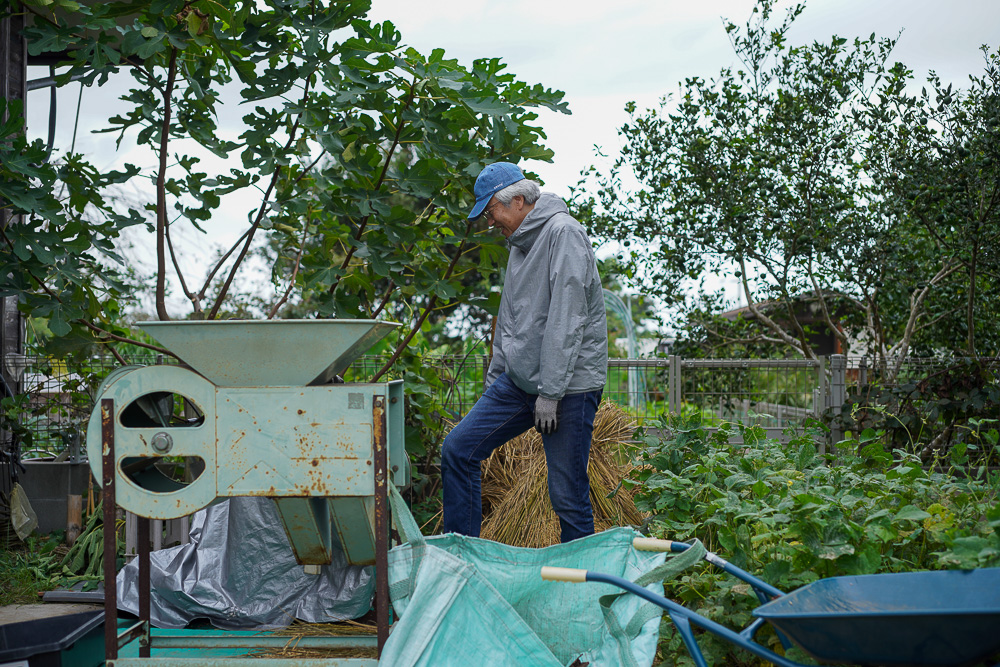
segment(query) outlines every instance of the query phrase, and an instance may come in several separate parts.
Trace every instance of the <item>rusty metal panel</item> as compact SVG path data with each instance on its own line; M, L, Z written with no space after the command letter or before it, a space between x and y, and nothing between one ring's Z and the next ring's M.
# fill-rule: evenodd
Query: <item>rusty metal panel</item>
M371 400L372 388L367 386L329 385L318 387L219 388L217 404L218 456L217 483L219 496L310 496L369 495L374 492L371 413L367 408Z
M304 565L320 565L329 564L332 559L331 528L330 510L325 498L276 498L275 501L291 546L298 562Z
M374 565L376 556L374 527L375 523L374 498L370 497L346 497L330 498L329 503L333 528L336 532L340 544L349 563L353 565Z
M117 657L117 607L116 564L117 550L115 525L116 527L115 455L114 400L103 398L95 412L99 419L101 432L101 463L103 527L103 576L106 583L104 596L105 616L105 660L112 660Z
M392 482L399 487L403 487L409 484L409 461L405 448L405 418L404 387L402 379L387 383L388 394L387 415L388 461Z
M374 498L375 520L376 584L375 607L378 642L378 654L380 658L389 633L389 605L388 562L389 516L388 488L389 484L386 401L386 395L374 395L372 409L374 433L373 450L373 457L375 461L375 493Z

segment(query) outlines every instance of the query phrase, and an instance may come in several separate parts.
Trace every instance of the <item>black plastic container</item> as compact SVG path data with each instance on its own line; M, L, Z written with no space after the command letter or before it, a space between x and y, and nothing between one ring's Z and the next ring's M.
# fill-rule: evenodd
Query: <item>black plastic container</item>
M104 663L104 611L90 611L10 624L0 625L0 664L26 660L29 667L95 667Z

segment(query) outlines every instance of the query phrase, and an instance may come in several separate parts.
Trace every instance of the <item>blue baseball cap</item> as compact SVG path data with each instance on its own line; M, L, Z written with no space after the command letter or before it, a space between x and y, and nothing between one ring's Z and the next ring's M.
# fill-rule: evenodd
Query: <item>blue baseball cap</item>
M494 194L506 187L526 178L519 168L514 164L498 162L489 165L483 169L477 178L474 189L476 202L467 219L474 220L482 215L483 211Z

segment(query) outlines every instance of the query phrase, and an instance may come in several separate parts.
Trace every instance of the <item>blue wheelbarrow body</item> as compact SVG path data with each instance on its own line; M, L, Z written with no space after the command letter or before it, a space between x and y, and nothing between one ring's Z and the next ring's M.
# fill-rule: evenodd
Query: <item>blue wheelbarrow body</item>
M765 621L773 626L786 649L790 640L815 659L839 664L923 667L961 667L982 662L1000 653L1000 567L968 571L944 571L833 577L819 580L786 594L708 551L696 540L691 544L662 540L636 539L635 549L681 552L693 547L704 553L704 560L750 584L763 604L752 612L757 620L738 632L714 622L677 603L622 578L591 571L542 567L543 579L609 583L641 597L666 610L698 667L708 667L691 628L700 627L780 667L804 667L800 664L774 652L753 640Z
M765 620L813 657L821 661L868 665L956 666L976 663L1000 652L1000 568L966 571L943 571L845 576L819 580L754 609L754 615Z

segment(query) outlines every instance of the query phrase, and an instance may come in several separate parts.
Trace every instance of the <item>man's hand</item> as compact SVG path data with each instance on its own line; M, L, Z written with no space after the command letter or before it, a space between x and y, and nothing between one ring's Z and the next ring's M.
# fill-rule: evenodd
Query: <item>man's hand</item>
M549 434L557 431L560 409L560 399L548 399L539 395L534 406L535 428L541 434Z

